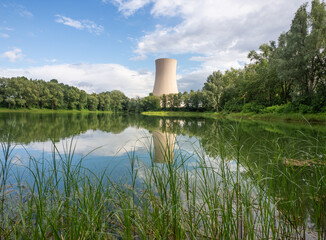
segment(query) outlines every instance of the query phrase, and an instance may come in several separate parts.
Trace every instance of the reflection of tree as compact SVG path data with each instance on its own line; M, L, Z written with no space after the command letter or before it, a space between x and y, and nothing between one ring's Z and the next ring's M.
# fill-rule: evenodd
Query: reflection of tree
M28 144L31 142L47 141L50 137L58 141L63 138L74 136L84 133L88 130L100 130L106 132L111 132L116 134L121 132L129 126L136 126L140 127L139 123L144 122L141 115L136 117L125 115L127 116L112 114L99 114L89 113L91 114L75 113L40 114L34 113L2 113L0 116L0 137L3 138L13 124L12 131L13 141L22 144ZM149 124L144 124L142 125L149 126L154 123Z

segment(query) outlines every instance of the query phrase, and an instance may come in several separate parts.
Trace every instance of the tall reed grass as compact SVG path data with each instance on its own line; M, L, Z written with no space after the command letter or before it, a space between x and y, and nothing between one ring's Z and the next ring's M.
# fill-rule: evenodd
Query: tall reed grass
M13 191L8 192L8 175L13 164L11 160L14 147L9 137L2 145L1 172L0 239L300 239L311 238L325 239L326 183L326 173L325 162L326 146L320 146L324 151L316 163L298 167L285 165L282 159L285 150L278 139L261 149L261 158L254 162L242 152L241 140L236 127L233 131L233 141L229 141L221 128L216 149L219 154L218 158L209 158L202 149L195 149L191 156L176 150L172 155L170 146L165 146L164 163L155 163L152 147L148 145L148 154L153 161L149 166L144 164L134 151L129 154L130 165L129 176L124 176L120 180L112 179L106 170L99 174L83 167L83 158L77 160L74 154L76 145L73 141L67 142L61 154L53 141L52 159L36 159L31 155L25 174L31 176L33 180L25 181L24 175L16 174L14 186L10 186ZM306 143L316 147L319 139L305 139ZM195 164L190 165L189 161L195 159Z

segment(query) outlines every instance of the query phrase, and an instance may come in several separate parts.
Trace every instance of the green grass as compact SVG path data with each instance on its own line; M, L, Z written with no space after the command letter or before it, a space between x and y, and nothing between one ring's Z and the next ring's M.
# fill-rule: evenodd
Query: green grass
M229 118L238 118L251 119L255 119L273 121L282 121L301 122L309 122L311 123L326 122L326 113L305 114L295 113L258 113L260 114L254 113L231 113L227 115L225 115Z
M214 118L214 119L223 117L231 119L249 119L269 121L282 121L301 122L322 123L326 122L326 113L307 114L293 113L281 114L283 113L228 113L220 112L222 113L210 112L193 112L171 111L157 111L153 112L142 112L143 115L151 116L172 117L197 117L210 118Z
M130 162L129 175L123 177L119 180L114 180L104 170L100 175L82 167L83 158L76 160L74 155L76 144L72 141L66 143L63 153L59 152L54 142L52 159L36 159L31 155L26 171L34 180L30 182L24 181L24 176L16 174L17 185L13 186L1 180L1 196L2 201L0 227L0 236L5 239L293 239L305 238L308 231L313 231L319 239L325 238L326 184L326 168L322 165L296 167L283 165L282 158L285 147L280 145L277 140L268 143L260 150L262 158L255 164L248 162L248 156L243 155L237 128L234 128L232 137L227 135L220 128L219 139L216 148L220 157L214 160L206 156L202 149L194 149L193 157L197 158L195 166L190 167L186 164L190 157L177 150L173 155L167 146L164 156L164 164L144 165L135 152L128 153ZM6 163L6 171L10 169L12 156L10 153L13 147L8 137L7 143L3 143L3 154L0 161ZM306 138L307 144L318 145L318 139ZM325 161L326 146L319 146L324 151L319 160ZM152 146L147 146L149 157L153 160ZM310 213L302 212L308 204ZM1 174L1 179L6 179L6 172ZM311 220L314 224L313 230L309 228ZM236 139L230 143L229 137ZM233 169L232 162L236 165Z
M86 109L80 110L75 110L77 109L72 110L68 110L60 109L56 110L48 109L41 109L35 108L31 109L21 108L16 109L0 108L0 113L3 112L25 112L42 113L114 113L111 111L91 111Z
M153 116L168 117L194 117L211 118L219 118L224 116L224 115L219 113L205 112L192 112L174 111L152 111L150 112L142 112L141 114L149 116Z

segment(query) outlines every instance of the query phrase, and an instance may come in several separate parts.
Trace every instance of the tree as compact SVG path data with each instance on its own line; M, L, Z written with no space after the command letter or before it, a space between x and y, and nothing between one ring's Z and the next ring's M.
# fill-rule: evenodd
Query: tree
M87 99L88 109L91 111L96 111L98 106L99 101L98 100L97 95L94 93L90 95L88 95Z
M219 112L219 109L220 99L222 95L226 84L225 83L223 78L223 74L219 71L214 72L208 76L203 88L203 91L206 91L206 95L209 101L209 105L213 107L216 111L217 112Z
M121 91L117 90L113 90L110 94L111 104L112 109L116 112L116 111L120 111L124 109L127 109L128 103L128 99Z

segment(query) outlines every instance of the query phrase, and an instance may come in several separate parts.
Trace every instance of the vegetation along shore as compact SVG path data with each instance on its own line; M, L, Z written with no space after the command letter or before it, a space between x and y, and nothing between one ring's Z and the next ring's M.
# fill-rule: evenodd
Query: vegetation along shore
M158 97L151 95L141 98L129 98L119 90L88 94L83 90L60 83L55 78L49 81L28 79L24 77L0 78L0 107L12 109L19 108L34 108L82 110L87 109L91 111L115 111L136 112L169 110L176 111L205 112L205 111L245 113L300 113L305 114L326 112L326 11L324 2L314 0L311 4L311 11L308 10L308 4L303 4L297 11L293 19L289 30L281 34L277 41L271 41L260 46L258 51L251 50L247 55L251 62L240 69L229 69L224 72L216 71L209 75L201 90L193 90Z

